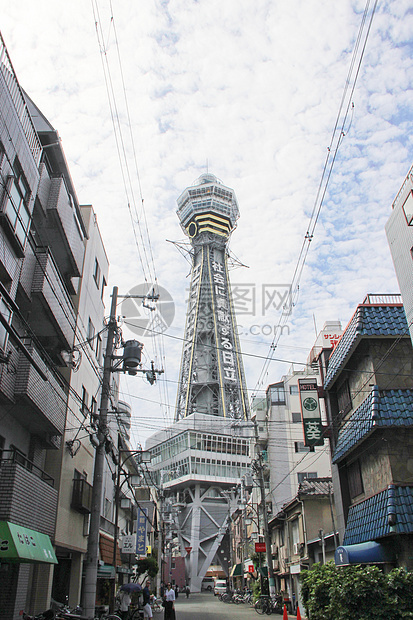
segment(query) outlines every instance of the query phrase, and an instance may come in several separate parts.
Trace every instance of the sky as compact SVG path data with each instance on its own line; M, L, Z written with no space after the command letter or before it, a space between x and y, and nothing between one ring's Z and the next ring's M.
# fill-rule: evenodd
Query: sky
M186 242L176 214L176 198L204 172L211 172L236 193L241 215L230 242L231 253L242 265L230 270L234 289L247 295L238 304L239 331L249 395L263 395L267 384L279 381L293 362L300 369L325 321L341 321L344 327L366 294L399 292L384 229L394 199L412 164L413 13L409 0L366 2L355 0L164 0L116 1L0 0L0 28L19 82L60 135L80 204L93 204L110 263L106 306L109 313L111 288L117 286L121 295L155 280L173 300L174 320L160 338L130 332L130 307L119 304L124 339L136 338L143 342L145 368L152 361L165 372L153 387L142 376L121 378L121 397L133 406L133 442L144 444L146 437L173 421L185 321L189 263L173 242ZM284 316L281 301L292 285L292 314ZM274 360L264 365L275 337ZM154 314L137 307L142 321ZM305 261L298 259L304 247Z

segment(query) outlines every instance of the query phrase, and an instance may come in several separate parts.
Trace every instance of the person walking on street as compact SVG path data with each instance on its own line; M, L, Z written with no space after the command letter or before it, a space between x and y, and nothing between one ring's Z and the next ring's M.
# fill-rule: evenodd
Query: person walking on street
M175 620L175 608L174 604L175 600L175 593L170 583L168 583L165 594L165 605L164 620Z
M190 590L189 585L187 585L185 591L187 600L189 598Z
M153 614L152 609L150 603L151 598L150 591L150 585L151 585L149 580L147 580L144 589L142 590L143 600L143 604L144 618L147 619L152 619Z
M122 620L127 620L128 615L129 611L129 607L131 603L131 599L130 594L126 591L120 591L119 596L120 608L120 612Z

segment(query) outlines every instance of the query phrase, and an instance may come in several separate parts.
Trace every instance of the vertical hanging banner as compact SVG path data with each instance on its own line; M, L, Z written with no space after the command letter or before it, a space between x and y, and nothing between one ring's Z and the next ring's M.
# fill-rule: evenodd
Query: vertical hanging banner
M320 446L324 444L320 407L317 382L313 379L298 379L299 387L301 410L304 432L305 446Z
M147 538L147 519L148 509L142 509L138 507L137 519L136 538L136 554L140 556L146 556Z

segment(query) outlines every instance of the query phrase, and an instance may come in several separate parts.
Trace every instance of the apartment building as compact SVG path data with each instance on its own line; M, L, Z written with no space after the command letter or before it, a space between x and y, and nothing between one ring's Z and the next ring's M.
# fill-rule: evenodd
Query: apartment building
M412 569L411 549L413 537L413 493L412 454L413 436L412 397L413 383L412 376L413 352L406 318L400 295L369 295L358 306L331 357L324 383L332 432L332 469L337 517L341 545L336 553L336 564L375 563Z

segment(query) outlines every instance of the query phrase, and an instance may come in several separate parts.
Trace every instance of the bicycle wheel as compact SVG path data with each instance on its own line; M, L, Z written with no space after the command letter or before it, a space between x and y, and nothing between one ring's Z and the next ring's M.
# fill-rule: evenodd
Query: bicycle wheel
M120 616L119 616L115 614L107 614L109 615L104 615L100 617L100 620L121 620Z
M271 615L273 610L273 604L271 599L267 599L266 603L266 607L265 612L267 615Z
M255 610L258 614L263 615L265 612L266 607L265 603L265 599L260 598L255 602L254 607Z

